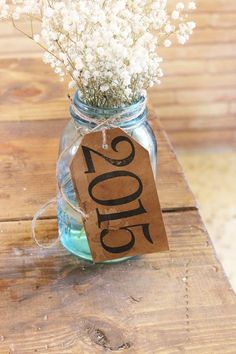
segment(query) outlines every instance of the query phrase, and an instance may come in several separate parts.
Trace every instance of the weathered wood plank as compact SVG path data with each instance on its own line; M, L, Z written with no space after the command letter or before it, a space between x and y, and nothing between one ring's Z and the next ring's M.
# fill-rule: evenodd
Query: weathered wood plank
M235 11L223 12L219 12L216 10L215 3L211 2L211 6L213 7L213 11L211 13L207 12L197 12L195 13L191 16L196 23L198 28L209 28L228 29L235 28L236 18L236 13Z
M170 75L179 75L180 77L183 75L188 75L197 74L202 75L203 71L205 73L217 74L221 75L222 74L231 72L231 73L235 72L236 65L234 57L228 59L220 58L222 59L204 60L198 59L194 60L188 59L190 60L173 60L175 59L169 61L163 62L162 66L165 74L169 76ZM162 91L161 87L157 88ZM153 89L156 90L155 86ZM166 80L164 78L163 82ZM193 90L193 95L195 91Z
M204 29L197 28L191 38L191 43L197 43L199 44L208 43L210 47L213 43L231 43L235 41L236 39L236 28L231 28L230 30L225 28L212 28L208 27L210 28L202 28Z
M168 119L172 118L177 119L182 118L186 118L186 121L189 117L193 118L204 117L215 117L224 116L229 113L229 106L227 102L212 102L214 103L183 104L179 104L162 106L158 107L158 103L156 107L160 119Z
M232 74L226 72L218 75L214 75L202 73L197 75L182 75L180 80L180 75L166 76L163 80L162 86L161 90L184 90L189 89L187 90L204 89L210 89L235 88L236 77L235 73L230 73Z
M105 353L109 351L139 354L161 353L166 354L188 353L201 354L235 354L236 338L236 299L215 257L204 228L197 212L172 213L164 215L170 243L171 252L148 255L116 265L96 265L82 264L74 256L68 255L59 245L47 250L40 249L33 243L30 233L30 221L0 223L0 279L1 297L0 350L1 354L14 353L20 354L45 353L90 354ZM40 223L40 232L52 237L57 237L56 220L45 220Z
M52 71L50 67L42 63L40 59L35 60L25 59L23 60L0 60L0 74L1 78L0 87L0 113L1 121L6 120L10 120L15 121L20 120L45 119L52 119L65 118L69 116L68 111L69 102L66 98L67 93L65 84L59 83L58 78Z
M194 59L208 59L223 58L227 58L234 57L236 48L236 42L228 43L219 43L210 45L210 51L208 43L200 44L193 44L189 43L188 45L184 46L175 46L168 48L161 48L160 53L162 56L168 60L172 60L173 58L178 59L187 59L185 58Z
M205 116L203 117L189 118L167 119L163 119L162 122L163 126L169 135L173 131L196 131L194 132L201 131L218 130L225 129L223 130L230 129L236 129L236 116L226 116L220 117L222 116L209 117Z
M201 149L217 147L218 148L231 147L236 148L236 130L234 127L230 129L224 129L223 127L220 129L204 130L192 130L170 131L169 134L170 140L174 147L185 148L199 148Z
M60 135L67 121L65 120L51 120L53 121L11 122L2 122L0 125L0 136L1 134L0 149L1 153L0 160L0 170L1 190L0 209L1 211L0 220L24 218L31 218L38 208L48 200L54 196L56 191L55 168L57 157L58 143ZM156 121L154 124L159 144L159 152L158 187L162 209L166 210L170 209L187 208L195 207L195 202L192 194L188 187L183 175L181 168L176 159L175 155L168 142L164 132L159 127Z
M231 104L231 103L236 101L236 88L214 88L212 89L202 89L182 90L174 91L176 90L163 91L156 89L150 90L149 95L149 100L152 104L156 106L156 110L158 110L160 106L165 106L169 105L171 107L177 104L186 105L189 107L191 106L196 108L196 104L211 103L211 104L215 103L224 102L227 104ZM193 113L190 112L188 116L190 120L193 116ZM197 109L196 112L198 114L200 113Z
M0 83L0 111L1 121L34 120L41 120L65 118L69 116L68 111L69 103L66 98L67 92L66 85L58 82L58 77L52 72L50 67L42 63L40 59L35 60L26 59L22 60L0 60L0 73L2 79ZM164 79L163 85L163 89L150 90L150 101L156 109L159 116L164 119L174 118L178 120L183 117L194 120L202 116L212 116L216 117L229 114L230 107L229 104L235 100L234 76L231 74L225 75L225 88L217 87L217 82L223 85L222 80L210 80L211 89L207 88L203 89L206 82L196 75L184 75L180 85L177 76L169 76ZM187 85L195 85L195 90L186 90ZM232 115L236 112L232 111Z
M213 13L231 12L236 11L236 4L234 0L226 0L228 1L222 0L214 0L214 3L213 3L209 0L198 0L197 3L197 8L198 12L202 13L203 12L210 13L214 12ZM169 6L174 6L176 5L176 1L174 0L169 0L168 2Z
M203 102L209 103L212 102L235 102L236 100L236 87L232 88L215 88L203 90L194 90L191 92L183 90L176 93L176 101L179 103L185 104ZM221 66L222 65L226 64L221 62ZM220 63L216 63L216 67ZM235 64L235 72L236 70L236 62Z

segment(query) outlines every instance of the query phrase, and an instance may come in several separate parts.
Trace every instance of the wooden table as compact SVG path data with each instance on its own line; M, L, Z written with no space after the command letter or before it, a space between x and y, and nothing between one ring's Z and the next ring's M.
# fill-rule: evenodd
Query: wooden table
M176 353L208 354L223 353L236 353L236 298L217 259L192 194L186 182L177 159L165 133L156 119L151 119L159 144L158 189L170 245L170 252L143 256L117 265L93 265L80 262L77 258L67 253L59 244L51 249L38 249L31 237L31 220L40 205L55 195L55 167L59 136L67 121L68 109L64 91L46 66L40 65L37 59L1 61L0 104L0 178L1 182L0 201L0 312L0 354L13 353L31 354L35 353L80 354L119 352L139 354ZM56 211L52 211L39 222L40 229L49 239L57 237Z

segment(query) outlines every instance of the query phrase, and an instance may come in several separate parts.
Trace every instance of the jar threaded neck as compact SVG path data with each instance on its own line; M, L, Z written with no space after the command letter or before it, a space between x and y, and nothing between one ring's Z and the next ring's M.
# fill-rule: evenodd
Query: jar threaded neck
M108 126L111 121L113 125L122 127L126 126L131 126L140 122L146 119L147 112L146 103L146 97L141 97L139 101L131 105L113 108L103 108L91 106L87 104L81 100L79 95L79 91L77 91L74 96L70 109L71 116L77 124L82 125L88 126L92 128L101 123L101 121L108 120Z

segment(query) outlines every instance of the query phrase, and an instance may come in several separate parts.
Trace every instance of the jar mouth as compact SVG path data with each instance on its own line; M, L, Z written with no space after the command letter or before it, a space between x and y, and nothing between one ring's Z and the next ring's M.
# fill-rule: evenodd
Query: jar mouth
M146 106L146 97L141 96L139 100L130 105L126 105L119 107L112 108L108 107L98 107L92 106L86 103L81 99L80 95L79 90L75 93L72 104L70 108L70 112L72 117L78 124L87 125L94 127L104 120L112 121L114 117L113 125L122 126L132 125L134 122L142 120L146 118L147 111ZM120 117L116 120L115 117Z
M146 100L145 96L140 96L139 100L129 105L123 105L119 107L113 107L115 108L107 107L100 107L92 106L84 102L81 98L79 90L78 89L75 93L73 100L74 104L79 108L80 107L86 109L93 110L93 108L97 112L101 111L102 112L106 112L111 113L109 112L114 112L114 110L126 110L130 108L135 109L133 108L137 107L146 101Z

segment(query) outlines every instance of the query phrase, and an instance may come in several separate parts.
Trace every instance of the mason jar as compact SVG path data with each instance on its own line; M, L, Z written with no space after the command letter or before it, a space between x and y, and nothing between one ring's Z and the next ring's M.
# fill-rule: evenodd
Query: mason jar
M91 106L83 102L80 97L78 90L74 96L70 109L71 117L72 118L66 126L61 137L59 151L59 160L57 170L58 185L62 187L58 189L57 200L58 228L60 240L63 246L70 252L82 259L88 261L93 261L89 245L83 225L81 215L77 210L79 207L70 172L70 164L79 146L84 135L94 130L105 120L109 121L111 117L119 116L118 120L112 120L112 127L116 126L122 129L145 148L149 152L151 164L154 176L156 178L157 158L157 144L154 133L147 120L147 110L145 97L141 97L139 101L131 105L117 108L100 108ZM118 262L128 258L128 257L105 262L107 263Z

